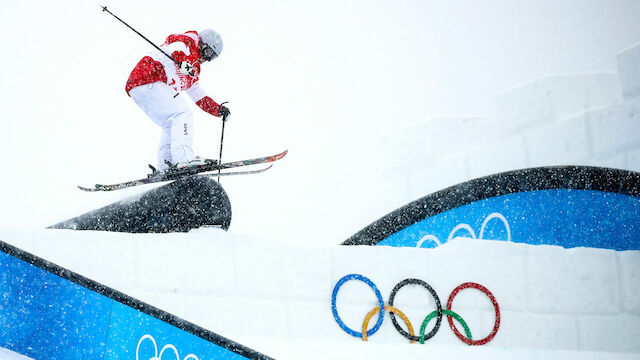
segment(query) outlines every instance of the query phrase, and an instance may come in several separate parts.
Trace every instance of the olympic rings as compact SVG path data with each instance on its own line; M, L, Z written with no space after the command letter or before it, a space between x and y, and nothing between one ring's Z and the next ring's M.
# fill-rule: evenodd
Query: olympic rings
M469 345L484 345L494 338L499 328L501 316L498 303L492 293L485 287L479 284L471 282L464 283L455 288L450 295L447 304L447 309L442 309L439 298L434 289L427 283L421 280L411 278L403 280L394 287L389 298L388 305L385 305L379 290L371 280L359 274L349 274L340 279L334 287L332 295L332 309L335 320L344 331L353 336L361 338L365 341L372 335L379 330L384 319L384 310L388 312L397 331L412 342L418 341L422 344L436 334L439 329L443 315L448 317L448 322L455 335L462 341ZM479 340L473 340L470 329L461 316L451 310L452 304L455 297L460 291L468 288L473 288L481 291L488 296L493 305L496 319L492 330L488 336ZM349 280L358 280L363 282L373 289L378 301L379 306L372 309L365 317L362 327L362 332L356 332L345 325L338 314L336 303L337 294L341 286ZM437 309L428 314L423 321L420 329L419 336L415 335L412 324L403 312L393 306L393 302L399 289L408 284L420 285L428 290L435 300ZM370 320L376 313L380 313L377 321L372 329L366 330ZM407 325L408 333L398 324L394 314L399 315ZM435 317L437 318L435 327L427 334L425 334L428 323ZM453 319L457 320L464 329L466 337L460 333L454 324Z
M451 309L454 298L461 290L468 288L474 288L481 291L487 295L491 301L493 305L495 313L495 320L493 329L487 337L475 341L470 338L464 338L455 326L451 317L448 317L448 322L455 335L464 342L469 345L483 345L491 341L496 334L499 328L501 319L499 307L497 301L491 292L485 287L479 284L471 282L467 282L460 285L453 290L449 297L446 308Z
M423 342L429 338L425 338L424 332L425 332L427 325L430 320L437 315L441 315L443 314L456 319L463 327L466 335L468 339L473 339L469 328L465 321L456 313L450 310L445 309L440 312L437 310L435 310L425 317L420 329L420 333L419 340L421 344L425 344Z
M426 335L425 339L429 339L435 335L439 329L441 324L442 316L442 309L441 305L440 300L435 291L430 285L423 281L418 279L414 279L406 279L397 284L393 289L390 294L389 300L388 302L390 306L392 306L396 295L399 289L408 284L415 284L420 285L424 287L430 292L434 299L436 303L437 310L437 318L435 327ZM398 332L413 342L421 340L417 336L408 334L398 323L393 313L389 313L391 318L394 326Z
M414 333L413 327L406 315L398 309L390 305L386 305L384 309L390 313L397 313L404 321L408 328L412 337ZM363 337L362 335L363 341L367 341L366 329L367 329L370 320L372 316L379 312L379 307L376 307L367 314L363 323L362 329ZM410 343L415 343L412 339Z
M150 334L146 334L140 338L137 345L136 350L136 360L140 359L139 358L139 353L140 347L143 341L147 339L151 341L153 345L154 349L154 356L151 357L151 359L162 359L164 352L168 349L173 350L176 360L180 360L180 357L178 353L178 349L174 345L170 344L165 345L161 350L158 356L158 347L156 342L154 338ZM197 356L193 354L189 354L182 360L190 360L188 359L200 360Z
M384 312L385 310L384 301L380 292L373 282L369 279L359 274L349 274L340 279L333 289L332 298L332 309L334 317L339 326L347 333L356 337L363 338L363 332L357 332L349 328L341 319L338 314L336 306L336 300L338 291L344 283L350 280L359 280L364 282L374 290L379 304L379 310L380 314L377 322L371 330L366 331L366 336L370 336L378 331L384 319Z

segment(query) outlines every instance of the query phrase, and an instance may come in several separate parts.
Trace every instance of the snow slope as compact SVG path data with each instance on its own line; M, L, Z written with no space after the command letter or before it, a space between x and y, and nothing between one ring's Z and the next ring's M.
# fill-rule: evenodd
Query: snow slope
M16 353L6 349L0 347L0 359L7 360L28 360L31 358Z
M578 359L630 359L640 357L640 281L640 251L619 252L585 248L570 249L458 238L436 249L377 247L313 246L302 243L294 244L243 235L229 234L217 229L200 229L184 234L122 234L60 230L0 230L0 239L262 352L279 359L318 358L358 358L379 359L424 356L434 359L465 357L511 359L555 358ZM349 273L363 274L375 283L386 301L394 285L405 278L422 279L432 285L444 306L452 290L461 283L471 281L482 284L494 294L500 306L501 321L497 336L486 346L468 347L456 338L444 319L438 333L423 346L408 343L393 327L387 314L380 330L365 343L343 332L331 314L331 293L338 280ZM453 307L467 322L476 340L489 335L494 323L493 308L488 298L477 290L463 290L456 298ZM337 297L338 313L351 329L361 328L363 316L377 304L374 294L363 282L349 281L342 286ZM414 285L399 290L394 305L407 315L416 330L426 314L436 307L426 290Z
M469 164L446 157L445 151L465 145L459 142L437 143L459 128L450 123L424 134L417 146L406 146L416 155L423 149L435 149L440 165L432 170L424 161L399 172L387 167L390 158L402 159L406 148L381 150L379 139L390 139L395 130L439 116L469 114L497 120L493 105L495 94L514 85L552 74L618 71L615 53L640 41L637 20L640 4L637 0L569 0L551 3L522 0L463 1L377 1L227 1L191 0L189 16L176 16L175 1L138 2L110 0L103 4L157 45L170 33L213 26L225 40L225 52L214 62L205 65L201 79L210 96L219 101L228 101L234 116L226 128L223 159L236 160L290 149L290 155L267 174L222 181L235 209L231 231L287 240L314 227L305 237L308 242L336 244L391 210L430 192L496 169L501 151L491 146L473 157ZM0 94L3 126L0 136L0 148L6 173L0 185L0 227L45 227L118 200L123 194L81 194L74 186L116 182L147 175L146 163L154 162L160 131L124 93L124 84L132 68L152 46L101 10L98 3L76 0L45 2L7 0L0 3L0 28L5 35L3 48L9 56L0 57L0 66L5 69ZM219 154L220 123L193 106L196 125L196 153L209 157ZM624 68L633 82L637 64L631 57ZM637 84L632 82L627 94L634 95ZM520 142L513 158L525 151ZM337 216L333 213L337 203L344 211ZM333 225L316 227L318 221Z
M365 2L228 2L192 1L193 16L176 18L174 2L136 3L112 0L108 6L158 44L169 32L213 26L224 35L225 52L202 78L214 99L231 101L234 118L225 135L224 159L235 160L290 149L290 156L267 174L223 182L235 209L230 233L205 228L188 234L140 235L44 230L0 230L1 239L280 359L319 358L566 358L570 359L639 358L640 274L639 253L557 248L458 239L438 249L345 248L335 245L385 213L438 189L485 174L528 166L573 163L639 169L640 147L638 140L638 46L632 47L614 58L615 52L638 41L637 0L539 3L525 1L463 2ZM124 79L149 46L100 10L96 3L69 0L62 2L7 1L0 5L0 27L9 35L4 44L8 53L24 55L0 57L5 72L0 95L5 126L0 136L5 169L21 176L4 176L0 188L0 227L41 228L140 191L105 194L80 194L74 185L117 181L146 175L145 164L154 160L158 131L122 92ZM464 347L444 324L427 346L407 345L387 320L367 344L342 332L331 316L331 290L343 275L356 272L372 278L386 298L395 283L410 276L430 282L443 301L458 283L475 280L487 286L496 296L503 311L501 327L494 341L483 347ZM354 329L376 301L367 286L351 281L342 288L338 301L341 316ZM455 304L476 334L487 334L493 322L490 304L483 295L470 290L458 297ZM201 155L218 154L219 123L196 111L198 134L195 145ZM406 288L398 297L398 304L416 324L424 315L424 290ZM490 109L494 94L510 86L511 90L498 96L496 112ZM81 43L83 61L73 59ZM585 102L564 95L588 95Z

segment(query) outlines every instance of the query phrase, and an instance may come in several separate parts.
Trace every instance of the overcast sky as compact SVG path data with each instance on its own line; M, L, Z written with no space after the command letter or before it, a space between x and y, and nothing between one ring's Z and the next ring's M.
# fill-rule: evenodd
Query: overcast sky
M231 230L289 239L306 232L308 241L338 243L366 224L361 218L374 219L385 214L367 214L351 221L353 211L367 212L368 204L353 204L348 194L362 190L362 178L349 182L348 171L366 172L354 165L363 155L380 156L374 151L379 139L406 125L438 115L492 115L495 93L548 74L616 71L616 52L640 42L640 0L544 1L503 0L499 1L144 1L117 1L100 2L159 45L168 34L211 27L221 34L226 45L220 58L203 66L202 85L216 101L228 101L233 117L225 135L224 159L233 160L289 150L291 155L267 174L223 181L235 209ZM82 1L1 1L0 28L5 35L0 62L4 70L0 90L3 113L0 150L5 156L1 193L0 226L45 226L134 193L81 194L74 185L116 182L144 176L147 162L153 164L160 130L128 99L123 86L132 68L151 46L101 10L98 3ZM217 157L221 123L196 109L196 153L206 157ZM327 226L338 217L340 225Z

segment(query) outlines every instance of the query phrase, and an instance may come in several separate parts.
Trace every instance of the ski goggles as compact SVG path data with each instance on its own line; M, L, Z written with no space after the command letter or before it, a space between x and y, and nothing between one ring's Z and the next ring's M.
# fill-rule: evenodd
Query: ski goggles
M204 43L201 43L199 47L200 54L202 58L206 61L210 61L216 58L218 55L211 47Z

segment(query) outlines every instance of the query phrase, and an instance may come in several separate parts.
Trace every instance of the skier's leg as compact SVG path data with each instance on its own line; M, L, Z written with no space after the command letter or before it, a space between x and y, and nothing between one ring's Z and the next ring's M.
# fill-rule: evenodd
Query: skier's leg
M158 150L158 169L167 169L164 159L173 163L184 162L192 160L194 156L193 147L193 117L191 111L184 100L176 94L172 88L162 82L157 82L152 84L144 85L132 89L129 93L138 106L157 124L163 129L163 133L160 146Z
M172 115L170 120L171 124L171 156L174 163L181 163L188 162L194 159L193 142L193 116L191 111L186 111Z
M157 163L159 171L164 171L168 169L168 166L166 162L173 163L171 155L171 126L166 126L162 128L162 133L160 143L158 150Z

